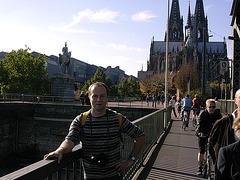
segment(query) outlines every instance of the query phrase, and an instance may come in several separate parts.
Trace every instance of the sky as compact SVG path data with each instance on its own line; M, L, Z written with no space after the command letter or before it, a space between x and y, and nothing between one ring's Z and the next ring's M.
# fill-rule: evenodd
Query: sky
M128 75L137 76L138 71L147 70L147 62L149 58L151 40L154 35L154 41L163 41L166 29L167 19L167 4L168 0L63 0L0 0L0 52L11 52L12 50L25 49L26 46L35 51L42 54L58 56L67 41L68 50L72 53L72 57L80 60L89 64L105 67L110 66L114 67L118 66ZM214 36L210 38L210 42L222 42L225 36L228 50L228 58L232 59L232 42L226 38L232 34L232 27L230 26L232 18L230 14L233 0L203 0L205 10L205 14L208 18L208 22L209 34ZM196 0L179 0L180 9L180 13L184 20L183 25L185 26L187 21L188 7L190 1L191 14L194 14L195 8ZM171 8L171 0L169 0Z

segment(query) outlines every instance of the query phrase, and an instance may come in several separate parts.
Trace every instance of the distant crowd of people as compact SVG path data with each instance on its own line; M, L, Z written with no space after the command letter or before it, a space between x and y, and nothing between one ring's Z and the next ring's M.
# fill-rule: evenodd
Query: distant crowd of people
M163 92L161 92L156 94L154 93L147 93L146 98L146 102L148 106L150 102L151 104L152 102L152 106L153 108L155 103L157 103L159 105L161 103L163 105L165 101L165 96Z

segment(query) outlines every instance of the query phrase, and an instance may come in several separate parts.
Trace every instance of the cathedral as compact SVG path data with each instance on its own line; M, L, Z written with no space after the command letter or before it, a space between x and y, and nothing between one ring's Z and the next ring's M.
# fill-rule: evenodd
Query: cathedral
M220 79L220 66L219 59L227 59L227 49L225 40L222 42L209 42L208 23L208 19L205 15L204 10L203 0L196 0L194 15L191 12L190 2L189 4L187 21L185 27L183 24L183 18L180 13L179 0L172 0L169 21L169 50L168 71L169 73L178 71L182 64L189 63L193 63L198 70L200 75L205 74L206 81L214 81ZM154 37L152 38L150 48L150 52L149 59L147 63L147 71L138 71L138 77L141 81L155 74L160 74L165 73L166 40L166 34L164 40L165 41L155 41ZM203 65L204 59L205 61L205 70L203 73ZM205 53L205 59L204 58L203 59Z

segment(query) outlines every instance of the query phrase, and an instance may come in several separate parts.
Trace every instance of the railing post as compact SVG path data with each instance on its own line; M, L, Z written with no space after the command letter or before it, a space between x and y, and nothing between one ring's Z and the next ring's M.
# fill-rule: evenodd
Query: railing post
M167 122L168 116L167 109L165 107L164 112L164 128L165 130L167 126Z
M24 104L24 94L22 94L22 101Z

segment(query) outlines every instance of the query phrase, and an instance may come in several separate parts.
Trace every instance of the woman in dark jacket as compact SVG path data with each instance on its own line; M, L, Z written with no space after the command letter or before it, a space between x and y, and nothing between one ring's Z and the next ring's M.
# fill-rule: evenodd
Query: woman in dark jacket
M202 174L203 159L206 147L207 140L212 128L214 124L217 120L222 118L222 114L216 111L215 110L216 105L214 99L208 99L206 102L206 109L200 113L198 121L198 125L197 128L196 133L198 137L199 150L198 157L198 163L199 163L197 175L201 176Z
M216 172L216 180L239 180L240 178L240 141L238 141L234 143L224 147L220 148L218 155L218 158ZM233 129L235 129L237 137L240 138L240 118L238 118L234 121L233 125Z

